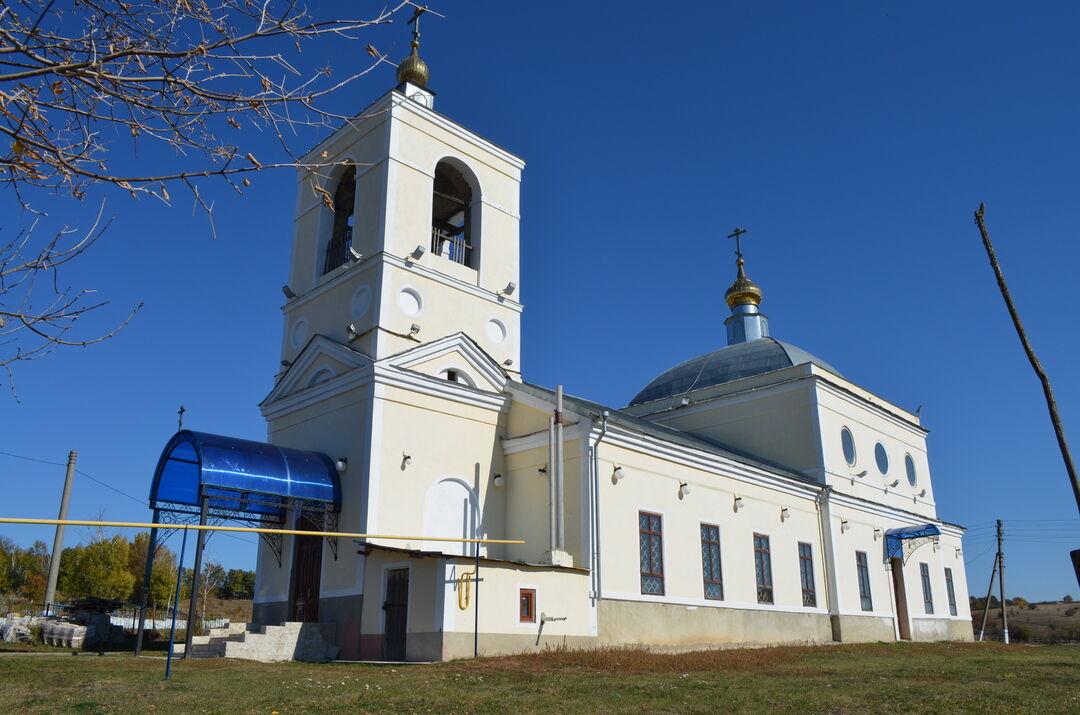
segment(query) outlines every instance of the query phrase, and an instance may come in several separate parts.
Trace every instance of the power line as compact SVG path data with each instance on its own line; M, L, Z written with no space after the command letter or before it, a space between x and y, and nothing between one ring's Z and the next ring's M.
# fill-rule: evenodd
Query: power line
M138 498L115 487L102 480L95 477L80 469L76 469L76 473L114 492L131 500L144 507L149 508L148 500ZM2 455L38 463L64 467L67 463L56 462L27 456L4 451L0 451L0 455ZM249 545L257 542L249 540L233 534L225 533L225 536Z

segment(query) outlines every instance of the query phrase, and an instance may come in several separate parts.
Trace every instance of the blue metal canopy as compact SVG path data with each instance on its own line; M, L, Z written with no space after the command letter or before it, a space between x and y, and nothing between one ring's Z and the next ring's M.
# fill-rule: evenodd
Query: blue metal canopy
M211 511L282 518L285 506L298 506L304 509L337 512L340 508L340 484L333 461L325 454L281 447L265 443L181 429L172 437L164 449L155 470L150 493L150 508L168 511L190 512L199 510L201 496L207 497L208 507Z
M899 558L906 561L906 556L904 552L904 542L913 539L927 539L940 536L940 529L932 524L914 526L887 530L885 534L885 544L888 558Z

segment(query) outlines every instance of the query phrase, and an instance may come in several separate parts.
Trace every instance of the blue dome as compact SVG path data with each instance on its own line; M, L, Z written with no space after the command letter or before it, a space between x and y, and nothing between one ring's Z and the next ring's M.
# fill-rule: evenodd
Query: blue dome
M654 379L631 400L630 406L670 397L748 377L762 374L799 364L811 363L840 376L837 370L821 359L795 346L769 338L763 338L734 344L686 361L664 372Z

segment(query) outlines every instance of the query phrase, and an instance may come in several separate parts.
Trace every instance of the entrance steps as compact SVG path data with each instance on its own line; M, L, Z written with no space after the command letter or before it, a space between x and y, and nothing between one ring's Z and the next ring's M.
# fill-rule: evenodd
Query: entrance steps
M227 657L267 662L296 660L307 661L321 661L333 659L340 649L334 645L335 625L328 623L285 622L278 625L257 625L241 623L230 623L227 627L210 629L208 636L193 636L190 657L195 658ZM183 655L186 650L184 644L176 644L174 648L174 655Z

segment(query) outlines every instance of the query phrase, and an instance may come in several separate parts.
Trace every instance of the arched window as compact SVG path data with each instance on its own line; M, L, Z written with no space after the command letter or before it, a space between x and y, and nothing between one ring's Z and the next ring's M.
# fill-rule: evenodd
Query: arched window
M324 274L347 262L352 242L356 184L356 172L354 166L349 166L341 176L338 182L334 195L333 204L334 212L332 233L327 246L323 271Z
M457 263L475 268L474 258L476 250L473 210L473 189L463 172L446 160L439 162L435 169L432 217L432 252L445 257Z

